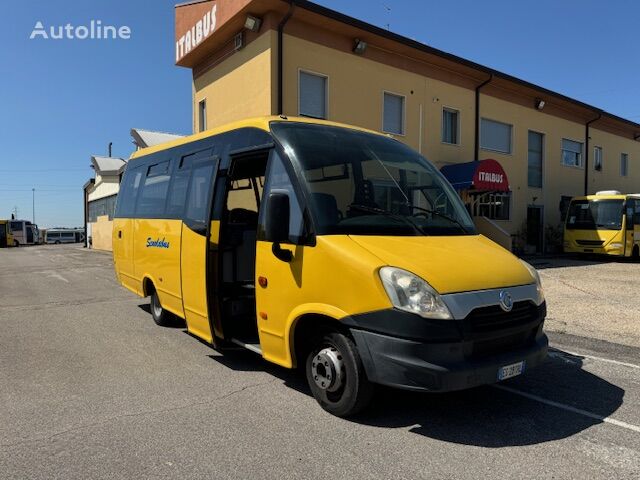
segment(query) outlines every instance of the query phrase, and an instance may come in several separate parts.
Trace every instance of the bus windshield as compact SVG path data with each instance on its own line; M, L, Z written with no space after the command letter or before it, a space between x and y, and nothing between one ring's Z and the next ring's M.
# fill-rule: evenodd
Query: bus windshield
M400 142L387 137L344 128L291 122L274 122L271 127L274 135L299 170L302 182L309 193L310 206L318 234L405 235L417 236L428 235L467 235L476 234L474 225L459 196L437 169L423 157Z
M592 230L620 230L622 226L623 200L576 200L571 202L567 216L566 229Z

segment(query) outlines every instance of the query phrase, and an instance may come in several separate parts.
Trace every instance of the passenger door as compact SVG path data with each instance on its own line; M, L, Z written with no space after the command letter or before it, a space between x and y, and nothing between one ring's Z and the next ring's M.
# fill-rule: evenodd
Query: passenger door
M295 191L290 175L278 153L274 149L268 164L262 201L260 207L257 248L256 249L256 307L258 314L258 329L263 358L282 365L287 363L288 338L284 335L288 318L294 306L300 304L303 293L302 271L304 255L313 255L314 247L304 245L304 222L300 198ZM275 191L286 192L289 197L290 203L289 244L282 244L281 249L292 251L292 258L290 262L279 260L273 253L273 244L260 238L265 226L270 194Z
M625 240L625 255L628 256L632 255L634 246L640 239L635 232L637 231L640 226L636 222L636 220L640 220L638 213L640 210L640 201L633 199L628 199L626 203L626 217Z
M208 342L213 343L213 337L210 325L207 292L208 237L210 233L210 222L212 206L213 187L217 176L219 161L218 157L197 158L197 154L193 154L192 158L184 157L180 167L185 171L189 170L189 180L182 227L181 258L181 272L183 304L188 331ZM186 177L186 173L180 173Z
M116 273L122 285L137 293L142 295L140 282L134 275L134 232L135 222L133 218L135 211L135 206L137 195L142 180L143 166L126 171L119 195L116 215L113 226L113 254ZM48 242L53 243L58 240L60 234L54 232L48 236Z

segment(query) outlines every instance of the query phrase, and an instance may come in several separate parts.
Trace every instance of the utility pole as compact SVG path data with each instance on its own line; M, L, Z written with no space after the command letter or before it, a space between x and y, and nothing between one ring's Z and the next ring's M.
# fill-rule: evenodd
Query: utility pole
M35 219L35 188L32 188L32 222L34 225L36 224Z
M18 219L18 207L16 206L14 206L14 213L15 219Z

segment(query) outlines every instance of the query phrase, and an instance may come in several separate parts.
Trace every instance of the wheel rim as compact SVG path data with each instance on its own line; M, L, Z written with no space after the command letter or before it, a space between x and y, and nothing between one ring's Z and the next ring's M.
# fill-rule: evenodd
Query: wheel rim
M325 392L335 393L344 386L345 380L345 369L341 354L335 347L331 346L322 349L314 355L311 364L311 374L314 382L318 388Z
M156 318L161 316L162 312L162 308L159 303L159 301L157 297L158 296L154 294L152 297L152 307L153 313Z

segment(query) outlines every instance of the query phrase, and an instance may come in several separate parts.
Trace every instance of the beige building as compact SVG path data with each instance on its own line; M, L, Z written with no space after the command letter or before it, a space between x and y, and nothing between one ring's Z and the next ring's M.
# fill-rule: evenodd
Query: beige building
M85 185L87 238L89 239L91 247L98 250L112 251L112 221L115 210L116 200L123 172L126 166L126 161L120 158L97 156L92 156L91 161L95 174L94 178Z
M482 170L490 163L476 163L443 170L447 177L458 181L457 187L474 216L487 218L492 225L511 234L515 241L531 252L556 244L563 213L569 197L611 188L626 192L640 191L640 125L581 102L306 1L264 0L212 0L191 2L176 6L176 63L193 71L193 131L198 131L247 117L277 114L318 117L386 132L421 152L440 168L478 160L495 159L501 169ZM501 179L493 188L491 179Z

